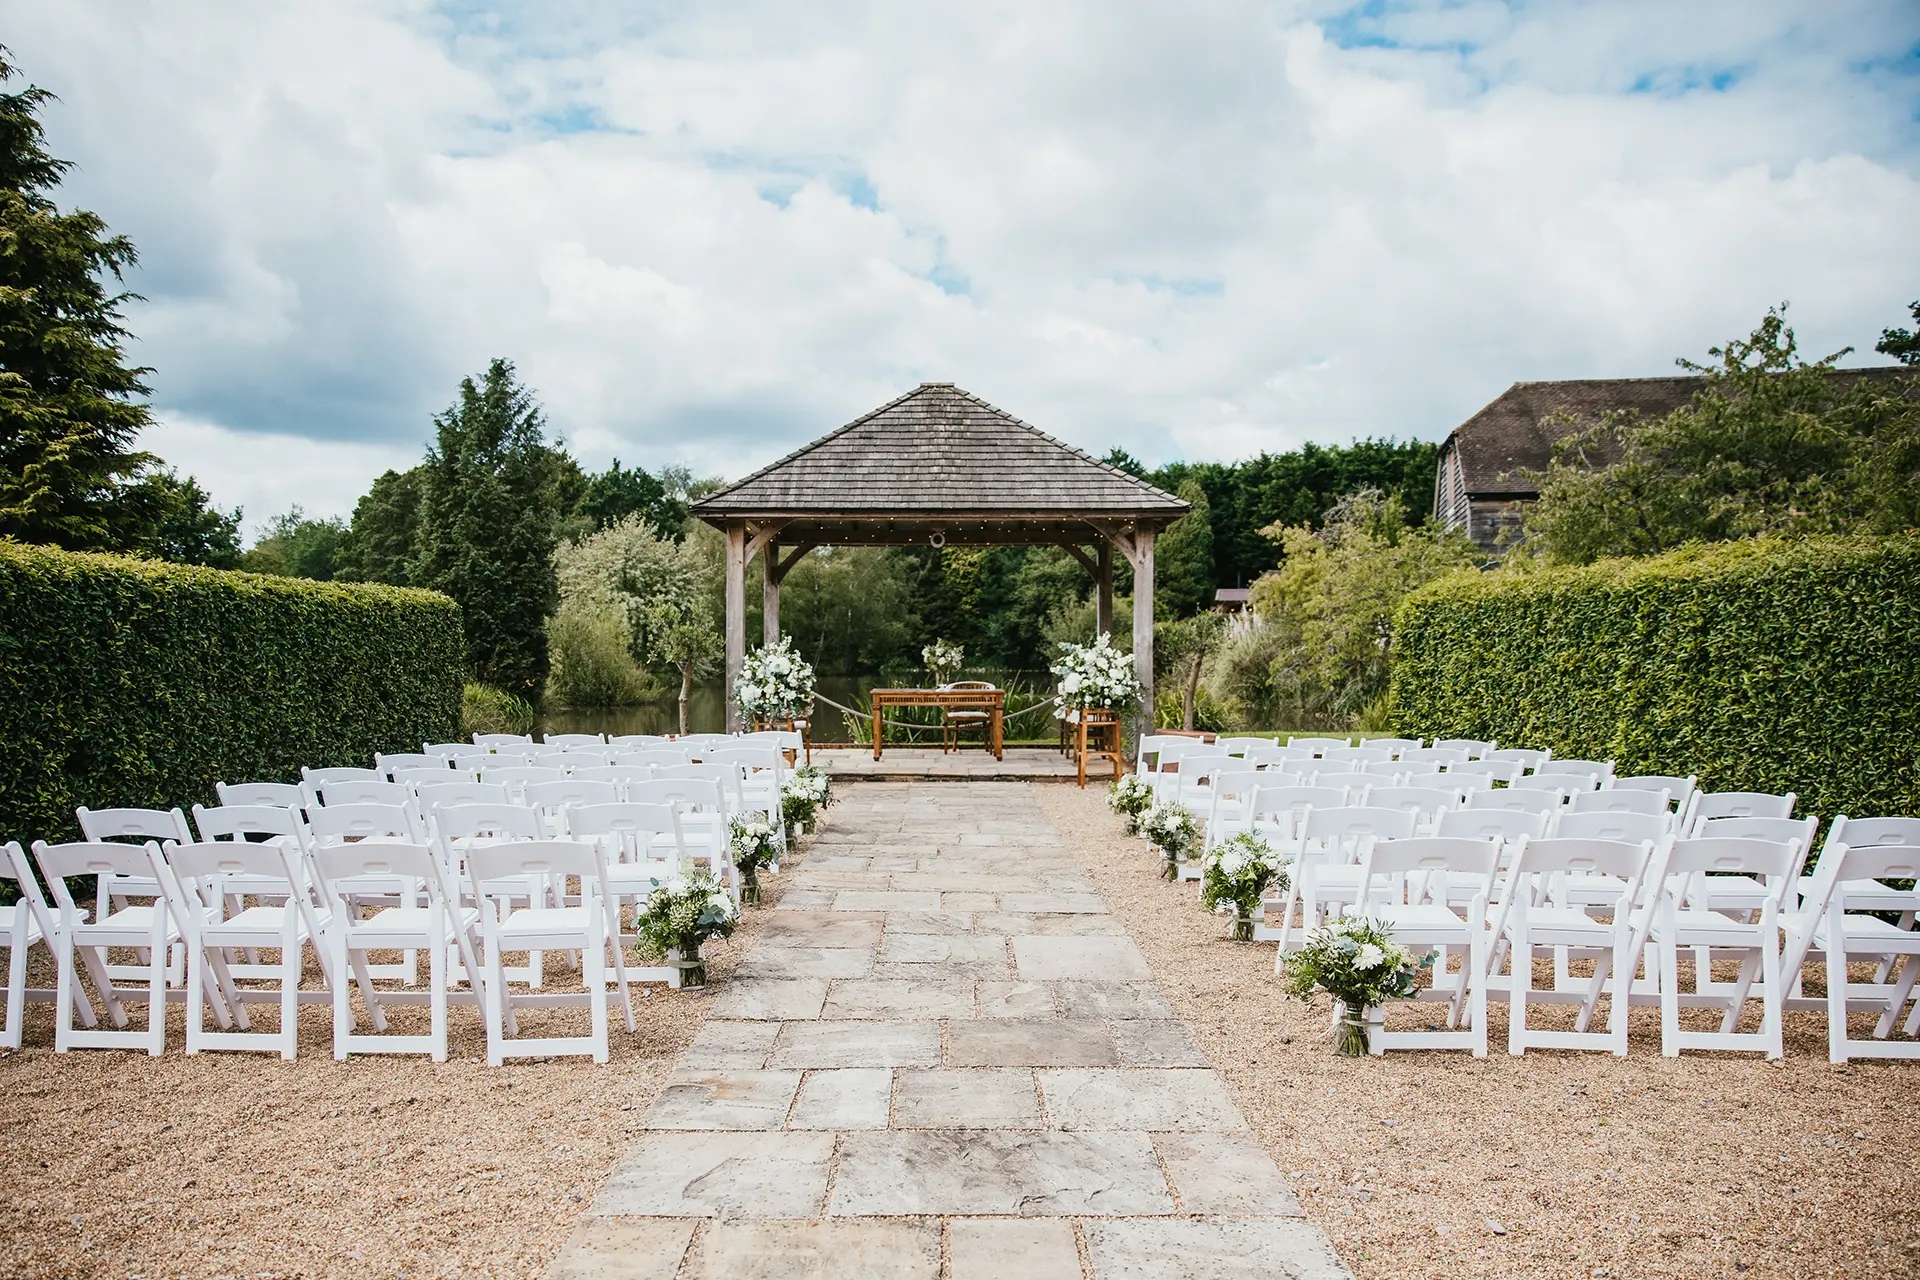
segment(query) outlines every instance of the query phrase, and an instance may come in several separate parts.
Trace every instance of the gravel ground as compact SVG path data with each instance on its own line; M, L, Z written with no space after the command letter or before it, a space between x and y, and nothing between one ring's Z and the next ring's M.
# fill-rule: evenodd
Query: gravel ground
M642 1122L674 1059L698 1030L710 998L653 985L635 988L636 1034L628 1036L615 1013L608 1065L577 1057L513 1062L497 1070L484 1066L485 1031L472 1007L451 1010L450 1061L438 1066L425 1056L331 1058L331 1015L325 1006L303 1006L298 1061L251 1053L184 1053L183 1007L172 1005L168 1052L158 1060L130 1051L52 1052L52 1007L32 1005L24 1049L0 1056L0 1165L9 1192L0 1199L0 1274L9 1277L390 1277L539 1275ZM711 976L722 980L756 939L756 913L750 911L732 939L708 944ZM553 1010L523 1016L522 1030L550 1035L584 1032L585 1011ZM396 1028L425 1027L424 1009L395 1012ZM52 986L51 966L37 947L33 985ZM257 1028L278 1025L273 1005L249 1005ZM572 971L549 969L549 988L565 990ZM769 904L781 891L781 876L763 879Z
M1910 1193L1920 1169L1920 1118L1913 1103L1920 1063L1829 1065L1824 1015L1787 1014L1785 1062L1771 1066L1755 1055L1689 1053L1676 1061L1660 1056L1657 1009L1633 1010L1630 1056L1533 1050L1518 1060L1505 1054L1505 1005L1491 1005L1492 1054L1479 1062L1462 1052L1404 1052L1356 1062L1331 1055L1325 1005L1311 1011L1280 996L1273 972L1274 946L1225 941L1226 921L1201 910L1194 885L1160 881L1157 855L1124 832L1095 787L1039 786L1040 802L1144 951L1164 992L1191 1029L1280 1166L1294 1180L1307 1215L1326 1229L1360 1280L1393 1277L1879 1277L1920 1275L1920 1210Z

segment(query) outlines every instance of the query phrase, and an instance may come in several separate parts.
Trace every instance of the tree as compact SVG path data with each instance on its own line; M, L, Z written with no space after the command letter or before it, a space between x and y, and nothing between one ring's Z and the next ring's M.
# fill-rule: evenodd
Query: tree
M1192 510L1171 526L1158 540L1155 559L1156 603L1164 602L1167 616L1186 617L1211 604L1215 587L1210 503L1200 483L1189 478L1180 485L1176 496L1192 504Z
M254 572L327 581L336 577L336 562L348 533L348 525L338 518L314 519L307 517L302 508L296 505L268 522L256 544L242 558L241 568Z
M1910 304L1910 313L1916 325L1915 329L1889 328L1883 330L1881 340L1875 347L1875 351L1891 356L1906 365L1920 365L1920 299Z
M136 483L124 491L118 506L138 513L138 523L144 530L135 549L162 560L226 569L239 568L242 558L239 532L240 508L224 511L213 506L210 497L191 476L182 478L170 468L156 466L145 469Z
M532 696L542 687L548 663L543 621L553 612L557 594L553 557L560 515L553 486L556 450L546 443L542 415L530 392L518 385L510 362L496 358L481 379L463 378L456 403L434 419L437 436L422 466L417 561L411 575L414 584L438 589L453 597L462 607L469 665L475 678L522 696Z
M38 112L54 96L31 85L19 93L0 93L0 535L76 549L127 547L153 534L118 507L127 489L153 460L131 448L136 434L149 423L147 369L124 363L122 306L137 295L108 291L138 259L134 247L124 236L110 235L103 220L87 210L61 214L50 195L71 164L48 155ZM0 85L17 75L0 46Z
M590 523L592 531L604 529L631 515L640 516L662 533L678 538L683 535L687 512L685 499L670 492L664 482L640 467L625 468L616 457L607 471L589 476L576 513Z
M1154 653L1156 667L1164 674L1180 676L1181 729L1188 731L1195 729L1195 713L1203 669L1208 659L1228 637L1228 619L1223 615L1207 609L1190 617L1156 625Z
M1525 524L1528 549L1552 563L1585 563L1604 556L1653 554L1692 541L1717 541L1757 535L1892 530L1912 525L1920 473L1920 380L1890 387L1885 380L1857 378L1850 385L1833 370L1845 350L1811 362L1801 360L1783 306L1771 309L1752 335L1709 350L1717 364L1679 363L1705 376L1694 402L1656 421L1618 413L1591 424L1563 423L1573 433L1559 444Z
M336 552L336 578L409 586L418 548L424 465L402 472L390 470L377 477L367 493L357 501L348 531Z

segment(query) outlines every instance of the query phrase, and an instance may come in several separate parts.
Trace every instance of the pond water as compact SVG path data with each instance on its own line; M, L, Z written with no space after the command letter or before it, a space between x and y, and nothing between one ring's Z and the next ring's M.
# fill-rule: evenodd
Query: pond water
M536 732L576 732L616 734L666 734L679 732L677 690L652 702L617 708L555 710L542 716ZM689 732L723 732L726 706L723 682L717 680L695 685L689 701ZM881 676L820 677L816 692L846 706L865 707L867 691L886 682ZM856 741L844 715L824 702L815 702L812 741L846 743ZM1009 722L1008 738L1043 736L1053 733L1055 722L1049 712L1036 712ZM1031 704L1034 698L1016 693L1009 698L1009 710ZM1017 690L1027 683L1016 672L1013 679L997 678L999 684ZM929 741L938 741L938 729L932 729ZM977 677L970 673L968 677L996 679L995 673ZM900 714L889 711L889 720ZM935 714L923 712L930 720Z

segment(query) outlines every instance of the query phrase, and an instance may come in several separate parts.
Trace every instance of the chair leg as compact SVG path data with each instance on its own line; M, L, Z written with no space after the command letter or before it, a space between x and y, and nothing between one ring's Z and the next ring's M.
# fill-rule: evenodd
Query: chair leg
M1679 1037L1678 944L1663 939L1658 945L1660 964L1660 997L1663 1057L1679 1057Z
M1525 1047L1525 1023L1528 995L1531 989L1531 963L1532 949L1529 934L1522 919L1515 923L1512 942L1507 951L1512 976L1509 985L1509 1026L1508 1051L1511 1056L1523 1056Z
M20 1048L22 1041L26 975L27 937L24 920L16 924L13 944L10 948L5 1023L0 1030L0 1045L10 1049Z
M303 945L296 937L283 938L281 967L280 1034L280 1054L284 1061L296 1060L298 1032L298 1001L303 951Z
M1761 960L1762 1002L1762 1029L1766 1047L1765 1055L1768 1060L1778 1060L1784 1057L1783 1032L1783 994L1781 986L1781 958L1777 933L1770 925L1762 944Z
M55 1047L56 1053L67 1053L71 1048L69 1041L72 1030L73 998L79 987L75 980L74 947L70 940L63 938L56 948L56 1004ZM102 989L103 996L111 1000L110 993Z
M1849 1061L1848 1046L1848 989L1847 958L1842 938L1834 937L1825 957L1829 1035L1829 1057L1832 1064L1844 1064Z
M1888 1003L1885 1011L1877 1021L1874 1031L1875 1038L1884 1039L1890 1035L1902 1009L1910 997L1915 986L1916 977L1920 977L1920 969L1916 969L1913 957L1908 956L1901 968L1899 980L1894 985L1894 992ZM1900 957L1889 957L1889 965L1898 962ZM1892 977L1892 971L1889 967L1888 977ZM1920 1016L1920 1009L1916 1009L1916 1016Z
M348 1056L347 1040L351 1016L346 982L332 983L331 991L333 1055L336 1061L345 1061ZM335 972L345 972L348 964L348 952L343 929L336 924L336 930L327 943L333 954Z
M432 1060L437 1063L445 1063L448 1056L448 967L447 944L442 935L427 951Z

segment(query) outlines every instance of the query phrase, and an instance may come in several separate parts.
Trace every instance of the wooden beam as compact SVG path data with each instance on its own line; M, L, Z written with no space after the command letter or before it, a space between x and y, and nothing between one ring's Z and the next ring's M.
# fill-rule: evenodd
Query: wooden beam
M1069 542L1063 542L1058 545L1068 552L1083 568L1092 577L1097 581L1099 576L1099 570L1093 558L1079 545Z
M780 593L781 581L777 572L778 550L777 543L768 542L760 559L762 567L763 589L763 644L771 646L778 642L780 635Z
M791 549L791 553L782 558L776 554L774 558L774 575L776 584L783 583L785 578L798 561L818 544L811 542L802 542Z
M1153 655L1154 589L1154 530L1140 530L1132 540L1136 553L1130 557L1134 570L1133 621L1136 678L1141 688L1141 709L1134 726L1136 743L1153 728L1154 668Z
M732 690L744 667L745 647L745 568L747 560L747 532L744 522L729 522L726 530L727 544L724 581L725 685L726 727L729 732L738 731L741 726L737 706L732 697Z
M1113 626L1113 546L1110 540L1102 540L1098 547L1098 562L1096 575L1096 614L1097 634L1111 634Z
M765 525L752 527L750 536L745 547L745 560L750 561L763 549L772 545L784 527L784 521Z

